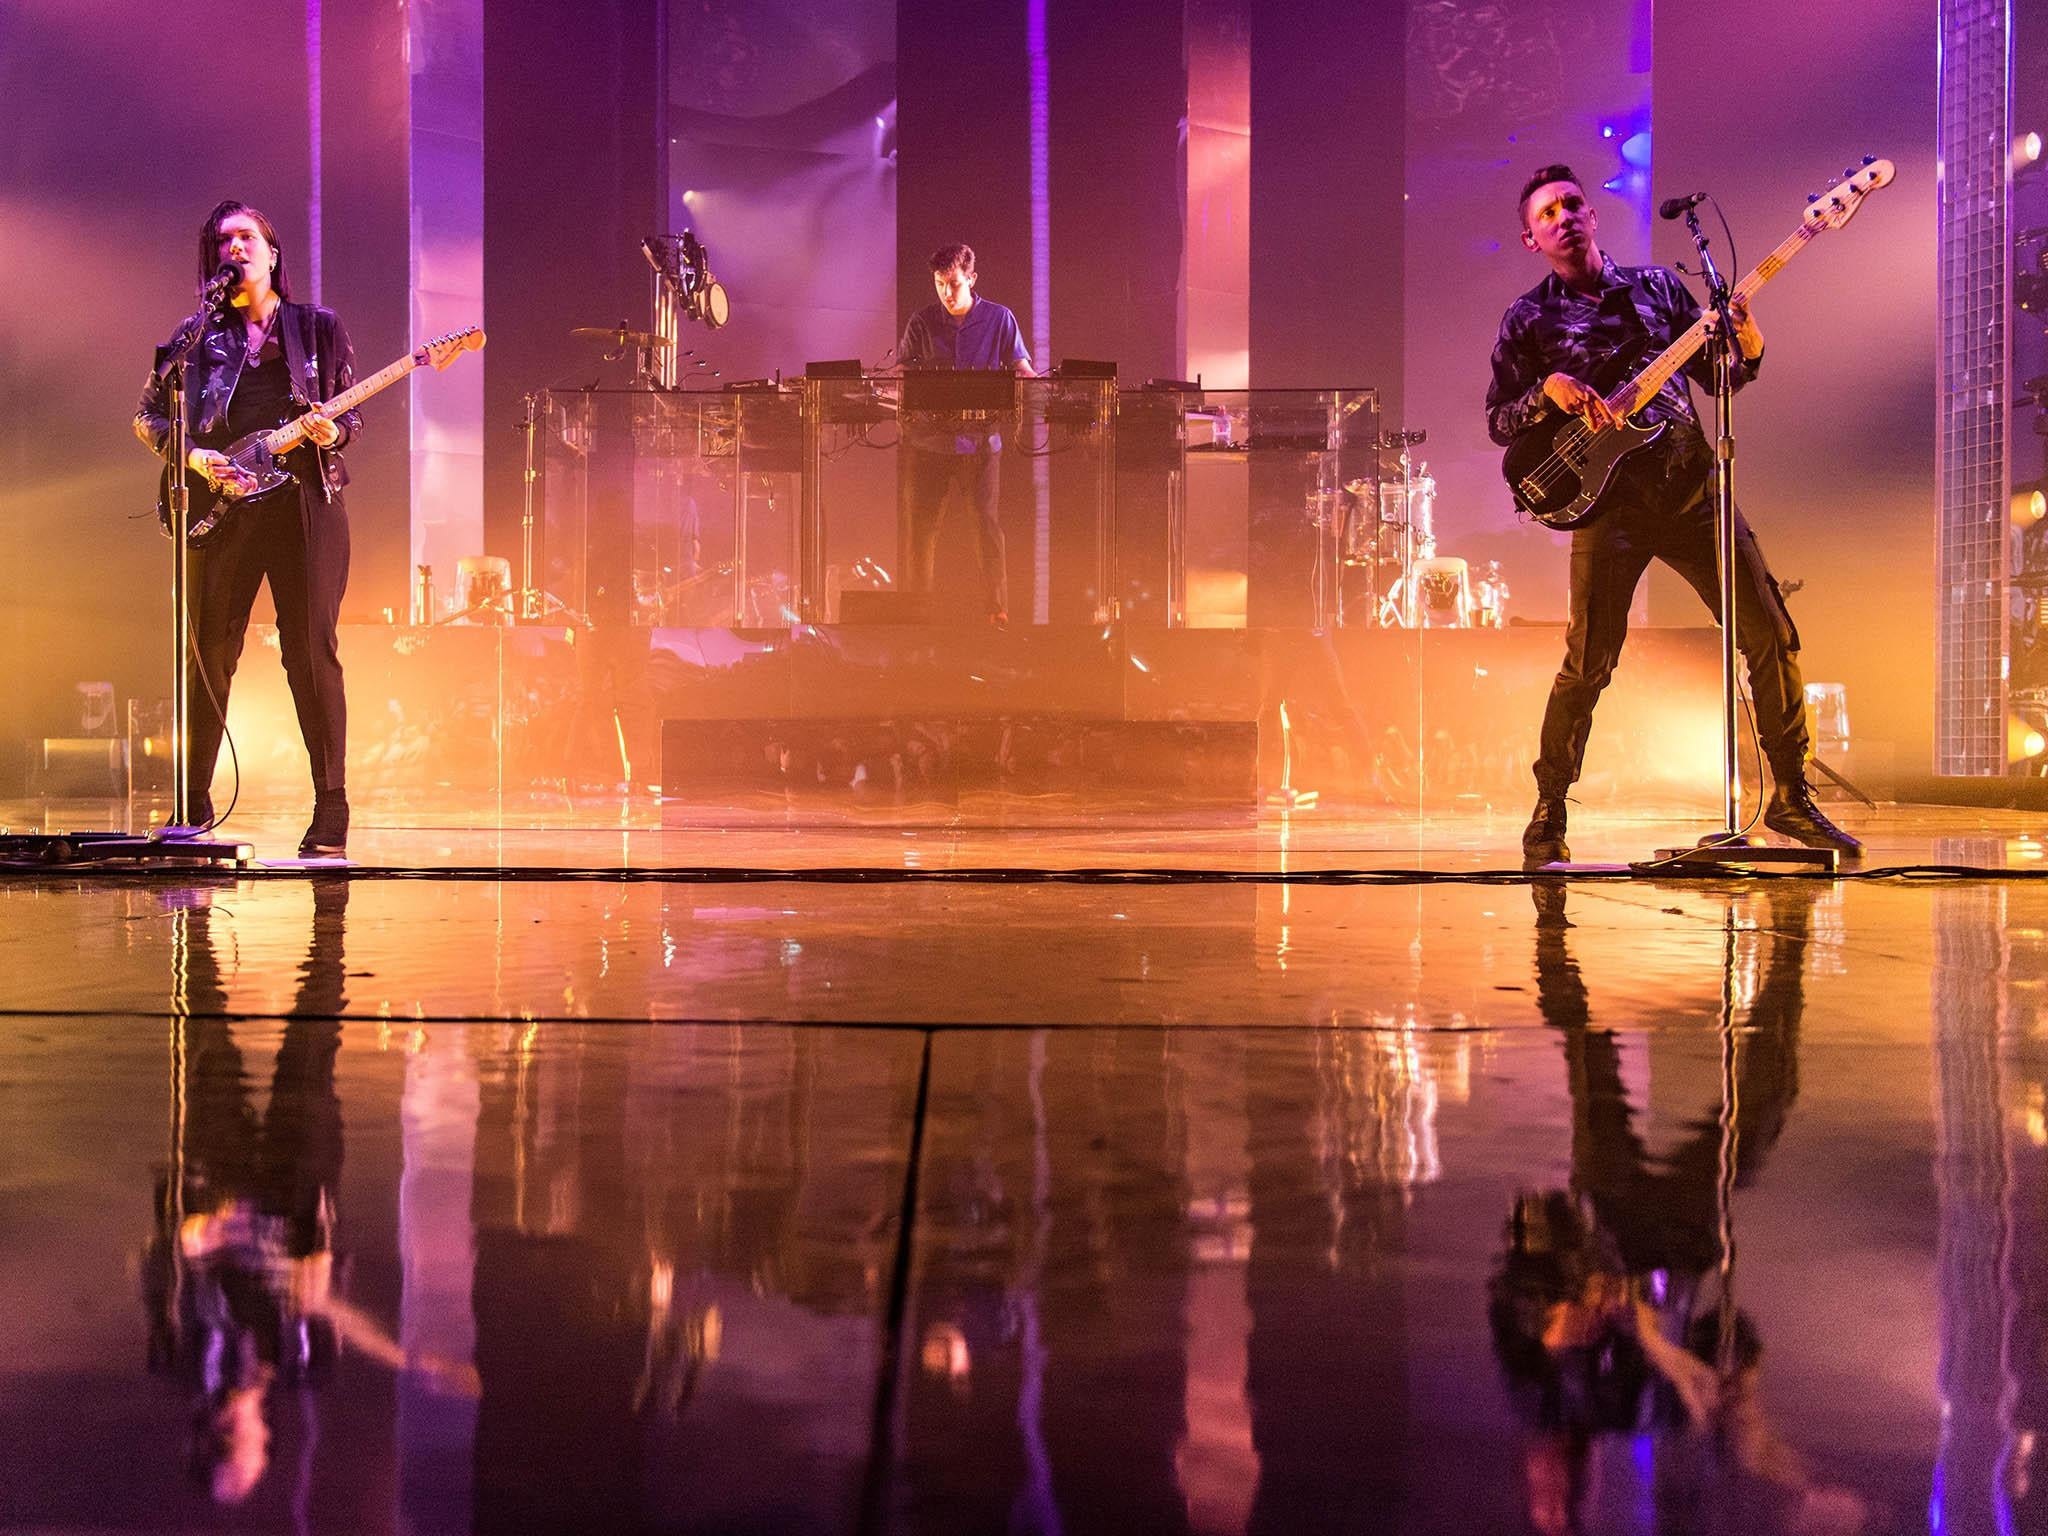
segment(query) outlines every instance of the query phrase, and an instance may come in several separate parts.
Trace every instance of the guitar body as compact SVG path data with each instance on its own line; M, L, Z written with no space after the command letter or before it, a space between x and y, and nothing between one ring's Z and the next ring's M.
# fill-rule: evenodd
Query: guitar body
M188 544L201 548L221 531L241 504L269 496L284 487L292 477L269 447L269 433L258 431L237 440L224 451L227 457L255 481L253 488L243 493L212 485L206 478L187 468L182 470L189 499ZM166 464L161 476L157 512L161 527L167 535L175 536L171 510L172 476L181 472Z
M1503 470L1517 505L1536 521L1554 530L1571 530L1594 521L1604 509L1602 501L1617 471L1628 458L1660 437L1667 426L1661 422L1646 427L1629 420L1595 434L1580 452L1564 456L1553 451L1554 442L1566 426L1577 424L1577 418L1558 413L1520 433L1504 454Z
M1569 530L1592 522L1603 511L1602 499L1622 463L1663 434L1663 422L1647 427L1625 418L1620 425L1592 434L1588 442L1578 417L1554 411L1519 434L1505 452L1502 469L1518 506L1537 522L1556 530ZM1610 399L1649 349L1653 339L1644 336L1603 357L1584 381ZM1570 444L1560 449L1557 440L1571 428L1581 427Z
M157 514L165 534L175 536L170 508L174 473L183 473L189 496L187 533L189 545L202 546L215 537L241 504L274 495L292 479L283 462L293 450L309 440L301 419L236 439L223 453L249 483L246 489L218 488L187 468L166 466L161 476ZM438 337L353 385L314 410L333 421L422 366L444 371L461 353L482 349L486 339L481 328L470 326Z

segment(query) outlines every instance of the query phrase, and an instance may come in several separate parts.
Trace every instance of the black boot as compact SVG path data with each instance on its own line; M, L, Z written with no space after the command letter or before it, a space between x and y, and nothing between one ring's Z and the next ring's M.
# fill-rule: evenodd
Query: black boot
M344 790L336 789L329 791L317 791L312 819L299 845L299 856L303 858L337 858L345 856L350 817L349 804Z
M1855 859L1863 853L1861 842L1834 824L1817 806L1802 773L1795 772L1779 777L1762 819L1766 827L1809 847L1837 849L1845 858Z
M1539 796L1531 819L1522 836L1523 869L1534 869L1546 864L1569 862L1571 855L1566 840L1567 815L1565 795L1539 789Z

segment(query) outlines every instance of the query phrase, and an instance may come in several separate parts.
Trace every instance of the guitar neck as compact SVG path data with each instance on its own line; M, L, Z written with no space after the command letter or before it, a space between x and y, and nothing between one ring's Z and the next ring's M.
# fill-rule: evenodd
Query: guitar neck
M1648 403L1703 346L1707 335L1707 318L1703 315L1651 362L1607 399L1608 406L1622 416L1631 415ZM1734 286L1734 298L1746 302L1774 276L1825 226L1804 223Z
M417 355L409 353L377 372L361 380L340 394L316 408L318 414L330 420L344 414L406 376L419 366ZM282 454L298 446L307 437L304 428L295 421L280 428L270 436L269 445L272 454Z

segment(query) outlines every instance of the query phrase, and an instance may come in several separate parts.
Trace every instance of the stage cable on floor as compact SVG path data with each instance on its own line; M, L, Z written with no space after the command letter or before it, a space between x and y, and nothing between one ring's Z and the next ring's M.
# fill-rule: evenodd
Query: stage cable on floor
M1885 865L1834 872L1710 869L1652 861L1646 864L1580 865L1566 872L1495 869L1338 868L1282 871L1173 867L1133 868L1103 867L1061 868L987 866L946 869L863 866L780 868L730 866L608 867L522 866L417 866L354 864L256 864L239 868L141 866L116 859L71 861L60 866L8 855L10 838L0 833L0 877L95 878L156 886L266 880L330 880L529 884L818 885L1396 886L1446 885L1525 886L1552 883L1654 882L1720 884L1768 881L1922 884L1973 882L2024 883L2048 880L2048 869L1938 864Z

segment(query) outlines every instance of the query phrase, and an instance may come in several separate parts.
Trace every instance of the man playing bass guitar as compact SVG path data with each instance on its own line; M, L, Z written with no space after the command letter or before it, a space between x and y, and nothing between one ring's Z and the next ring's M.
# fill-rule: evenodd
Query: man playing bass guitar
M1637 422L1663 424L1663 435L1621 463L1601 501L1600 516L1573 529L1566 655L1547 702L1534 771L1539 798L1523 838L1524 867L1568 860L1566 795L1579 776L1595 706L1621 654L1633 595L1651 559L1660 559L1684 577L1713 612L1719 603L1711 451L1689 396L1686 373L1711 388L1712 365L1703 353L1635 413ZM1613 425L1615 413L1603 395L1622 381L1602 376L1611 359L1661 350L1700 318L1700 307L1676 276L1662 267L1622 267L1603 255L1597 240L1598 219L1576 175L1565 165L1549 165L1529 178L1518 201L1522 244L1548 262L1551 274L1509 307L1501 322L1486 401L1490 436L1504 447L1551 415L1571 414L1595 430ZM1756 724L1775 782L1764 825L1803 844L1858 855L1861 843L1832 823L1815 805L1804 775L1809 749L1796 629L1751 530L1737 512L1737 640L1747 663ZM1755 320L1738 301L1730 309L1742 361L1735 387L1756 377L1765 343Z

